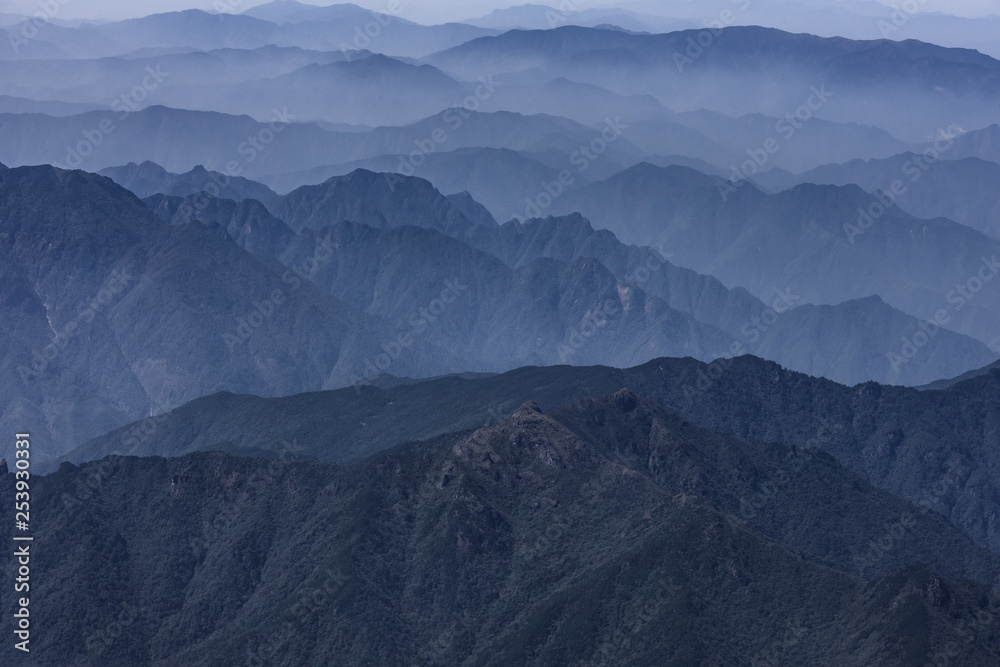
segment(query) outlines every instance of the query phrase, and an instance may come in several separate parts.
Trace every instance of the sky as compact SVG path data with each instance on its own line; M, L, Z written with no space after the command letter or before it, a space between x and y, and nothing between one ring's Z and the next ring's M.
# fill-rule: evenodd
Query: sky
M222 2L232 6L235 13L266 2L266 0L0 0L0 11L32 15L40 12L42 7L59 6L56 18L67 19L131 18L149 14L194 8L212 10L214 3ZM524 4L527 0L400 0L403 4L402 17L423 23L436 23L452 20L461 20L484 15L496 8ZM920 5L922 11L939 12L969 17L1000 15L1000 0L908 0ZM530 0L535 4L557 5L564 3L582 8L639 5L646 11L651 7L664 7L659 13L671 17L670 6L680 4L691 6L700 0L661 0L655 3L624 0L620 2L593 0ZM374 10L385 12L390 0L353 0L355 4ZM328 0L304 0L309 4L326 5L335 3ZM876 0L892 7L901 4L902 0ZM824 0L808 0L812 5ZM832 4L839 0L825 0Z

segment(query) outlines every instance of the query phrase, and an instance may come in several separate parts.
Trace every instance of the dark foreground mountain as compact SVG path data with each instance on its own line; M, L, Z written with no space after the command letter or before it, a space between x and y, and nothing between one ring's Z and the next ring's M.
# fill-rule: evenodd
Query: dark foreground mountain
M624 390L608 398L584 401L544 414L529 403L502 423L395 450L347 468L202 454L175 459L112 458L80 468L69 466L34 483L46 521L35 542L46 577L32 591L39 627L50 628L32 647L37 664L391 664L744 664L748 661L822 665L921 664L948 649L958 664L990 664L1000 644L975 616L990 607L995 561L938 517L874 489L824 455L778 445L754 445L704 431ZM863 550L898 522L905 526L897 548L866 560ZM782 498L756 506L756 487L778 484ZM49 541L103 548L43 549Z
M364 387L269 400L220 394L201 399L164 416L140 422L86 443L68 457L76 463L112 454L178 456L192 451L225 449L257 456L313 458L329 461L351 461L399 444L480 426L509 414L524 401L535 400L544 408L585 397L610 393L623 385L706 428L751 440L819 447L878 487L942 513L981 545L1000 554L1000 531L980 518L999 511L1000 487L990 480L1000 442L994 416L1000 407L1000 374L995 371L942 390L930 392L868 383L851 388L783 370L775 364L750 357L703 364L690 359L660 359L630 370L595 367L528 368L481 379L445 378L383 389Z

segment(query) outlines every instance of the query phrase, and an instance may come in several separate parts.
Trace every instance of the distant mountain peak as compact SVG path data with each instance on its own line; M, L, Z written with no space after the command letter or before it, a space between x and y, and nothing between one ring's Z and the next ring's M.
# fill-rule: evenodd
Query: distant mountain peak
M388 14L391 10L387 7L381 10L370 10L353 3L340 3L325 5L318 5L302 3L295 0L273 0L270 2L252 7L241 13L245 16L278 24L296 24L308 22L323 21L354 20L376 13ZM410 23L396 16L394 20Z
M264 3L248 9L242 13L246 13L252 10L261 10L269 8L292 9L313 9L320 6L316 5L298 2L297 0L271 0L271 2Z
M688 181L711 184L716 182L719 178L708 175L686 166L673 164L662 166L643 161L612 177L612 179L627 181L637 178L647 178L660 179L664 178L681 179Z
M368 185L373 185L385 180L384 175L364 168L359 168L345 175L332 177L323 182L324 184L345 183L356 183ZM422 181L424 179L412 179Z

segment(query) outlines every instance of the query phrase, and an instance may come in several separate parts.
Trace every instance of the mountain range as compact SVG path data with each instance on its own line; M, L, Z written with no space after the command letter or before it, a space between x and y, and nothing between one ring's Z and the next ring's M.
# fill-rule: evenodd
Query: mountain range
M143 202L108 179L44 167L5 170L3 185L11 222L31 216L35 224L7 226L4 233L13 278L5 310L12 338L5 363L18 377L4 400L11 423L73 402L73 395L87 395L89 404L50 426L54 455L113 426L220 389L271 396L367 382L385 370L422 377L461 370L504 371L520 365L614 362L625 367L662 355L691 356L707 361L752 351L772 357L794 368L852 383L873 379L919 385L986 365L996 358L983 344L941 329L934 344L894 364L895 340L920 324L876 299L815 310L798 302L799 294L776 295L771 305L666 261L656 250L626 246L580 217L506 223L474 223L426 181L359 171L273 199L273 213L253 198L236 202L201 193L184 198L153 194ZM302 371L289 352L320 335ZM167 332L179 326L187 332L182 363ZM162 173L150 165L125 171L152 173L166 187L183 187L183 179L162 179ZM43 190L62 193L25 209L27 192ZM82 322L79 306L106 294L104 301ZM100 208L66 209L80 197L102 203ZM120 274L129 278L116 292L102 283ZM36 261L41 238L49 239L48 261ZM97 366L106 380L90 384L83 379ZM194 257L201 257L202 274L183 268ZM101 269L82 279L95 257L103 257ZM234 181L229 188L256 191L252 182ZM115 244L96 241L109 233L113 224ZM208 277L225 265L225 282ZM74 253L61 252L71 238Z
M627 371L603 367L522 368L502 375L473 378L448 377L381 388L369 386L274 399L219 394L201 399L165 415L140 422L95 439L67 455L66 460L80 462L115 455L176 457L199 451L218 451L263 458L292 458L343 463L359 460L412 441L425 441L504 420L525 401L534 401L544 410L590 397L607 395L614 386L634 387L635 394L704 428L755 442L770 442L823 451L877 487L942 514L984 548L1000 555L1000 535L993 524L980 519L996 511L997 495L992 477L998 433L993 422L1000 378L994 369L941 390L920 390L867 383L851 388L786 370L773 363L748 356L706 363L690 359L656 359Z
M1 55L5 60L28 59L39 54L46 58L73 57L114 57L149 48L185 48L206 51L222 48L254 49L268 46L289 47L328 51L350 50L376 43L392 55L409 56L427 55L483 35L496 34L492 31L458 23L433 26L417 24L387 13L374 14L356 5L343 4L317 12L307 20L276 23L250 14L212 13L196 9L150 15L141 18L75 27L47 24L31 39L19 39L24 31L23 23L6 27ZM365 33L368 23L374 23L375 37Z
M776 169L754 177L756 183L774 190L788 189L802 183L841 185L856 184L871 193L879 189L891 193L894 182L901 182L906 190L895 200L901 208L919 218L947 218L968 226L994 238L1000 237L1000 215L995 202L989 194L1000 180L1000 164L973 157L952 160L936 158L934 153L926 154L903 153L887 159L856 160L819 167L801 174L792 174Z
M700 357L707 348L731 354L751 352L776 360L790 368L852 384L872 379L890 383L921 384L923 378L947 377L957 369L982 367L995 357L984 345L946 331L935 330L936 345L923 348L903 360L895 342L920 330L920 322L889 307L878 296L818 309L806 307L801 295L788 289L764 294L765 304L741 290L729 290L716 280L664 261L665 245L656 249L627 247L607 232L597 232L581 215L506 223L499 228L491 220L477 226L423 180L358 171L315 186L303 187L285 197L277 212L296 229L355 221L376 228L412 225L435 229L467 243L472 249L449 243L456 258L468 252L470 258L459 261L432 259L432 245L442 243L432 234L409 249L395 242L377 251L375 236L350 232L351 244L337 244L336 258L318 271L313 279L336 297L349 299L359 307L394 321L406 321L408 301L376 307L371 294L346 295L359 289L352 266L368 266L374 291L406 293L427 278L394 289L376 285L397 285L397 277L412 270L397 268L434 266L430 287L449 276L469 275L469 266L477 266L472 247L486 252L516 270L545 257L570 264L579 258L592 258L611 273L604 278L638 288L672 308L729 335L721 339L717 330L700 329L691 340L715 341L709 344L694 342L683 353ZM204 205L214 199L192 197L186 205L175 199L165 220L176 222L177 211L185 210L184 222L196 214L225 227L246 249L256 252L265 245L276 248L268 253L290 266L317 252L315 236L296 241L296 248L288 253L282 245L289 236L288 225L267 215L253 247L243 242L247 230L262 224L260 214L248 206ZM559 355L536 347L528 363L550 363L575 358L581 346L598 355L618 354L593 343L565 346L573 334L558 344ZM507 333L504 325L483 325L499 338L520 341L523 336ZM472 298L487 313L505 311L485 295ZM492 285L500 277L496 270L483 267L472 272ZM621 349L632 363L643 360L626 344ZM343 209L344 203L370 202L368 209ZM594 316L584 316L580 322L605 322L600 310ZM502 295L507 288L493 286L490 290ZM449 341L447 346L464 346L467 342ZM602 323L602 335L613 332ZM162 206L160 199L146 203ZM376 258L357 259L370 253ZM524 352L512 353L519 360Z
M0 13L0 431L18 436L0 442L0 538L12 545L0 559L11 580L0 586L0 664L75 665L715 665L1000 666L1000 277L1000 228L993 194L1000 183L1000 21L966 5L865 0L621 0L608 6L408 3L310 5L296 0L218 0L211 9L182 2L157 15L138 5L104 8L46 1Z
M512 30L497 36L481 37L431 56L426 61L455 76L470 78L482 71L536 78L540 70L547 78L563 77L623 94L651 94L678 111L706 109L737 115L760 113L786 119L796 129L814 117L893 129L899 139L917 141L951 125L982 127L994 121L1000 61L967 49L948 49L914 41L869 40L863 41L792 34L756 26L732 26L701 33L710 37L705 45L698 44L698 29L654 35L629 34L621 31L567 26L546 30ZM762 44L782 45L775 49L761 48Z
M73 530L83 540L115 536L101 561L89 550L54 557L49 565L75 588L42 587L46 623L62 630L39 649L64 655L104 654L109 659L184 661L197 652L246 654L249 660L292 654L300 663L333 660L449 662L459 655L501 664L573 659L620 660L622 656L675 656L678 661L724 661L748 654L821 664L911 663L948 649L966 664L989 663L993 636L974 620L987 606L997 561L944 521L934 507L971 473L964 459L949 460L944 491L911 504L877 489L810 444L791 446L749 442L703 429L623 388L612 395L545 410L529 401L495 424L392 449L353 465L331 466L206 453L169 459L113 457L78 468L69 463L41 481L53 520L42 540ZM811 428L781 395L801 405L803 376L770 377L759 361L740 359L703 396L713 404L752 378L765 381L766 412L743 422L749 436L776 428ZM638 371L665 398L708 367L659 360ZM862 430L877 438L889 424L842 425L838 417L815 439L830 450ZM66 601L95 592L110 579L134 581L81 616ZM220 396L191 407L197 418L233 417L233 397ZM130 631L123 641L112 641L103 630L123 608ZM610 369L552 369L548 375L564 382L580 372L616 381ZM265 608L290 622L281 636L261 627ZM168 442L167 429L182 420L167 418L146 436ZM277 399L298 415L314 398ZM416 641L367 641L373 627L388 637L415 636ZM748 604L762 606L749 628L740 613ZM461 584L462 611L448 591L457 575ZM847 399L866 414L872 394ZM168 573L179 573L162 592L151 588ZM641 631L664 624L684 631L680 634ZM95 478L94 493L79 493L84 478ZM365 397L387 406L380 390L368 389ZM238 643L219 646L213 636L238 636ZM716 405L687 412L724 415ZM277 590L292 591L292 601L273 600ZM637 616L626 611L639 600L648 600ZM720 645L713 632L721 626L730 638ZM905 389L898 397L910 403L920 393ZM170 530L147 531L140 526L167 523ZM314 442L332 432L311 426ZM181 641L160 634L161 627L172 627ZM956 405L982 385L955 394ZM634 619L620 629L612 618ZM794 589L815 591L804 600ZM492 386L509 391L510 379ZM473 395L465 385L455 396Z
M552 213L581 212L597 226L613 231L625 242L670 246L676 262L720 279L727 286L742 286L758 296L795 286L806 303L834 304L875 294L894 307L937 326L941 325L994 346L1000 325L1000 294L990 281L998 272L994 255L1000 255L1000 242L978 231L943 218L920 220L896 207L890 192L874 196L857 187L804 184L776 194L766 194L745 180L738 183L704 175L683 167L660 167L642 163L611 178L570 192L552 203Z
M953 47L974 48L992 57L1000 57L1000 44L997 39L996 17L974 19L947 14L941 6L930 12L902 13L907 20L901 20L894 7L872 1L852 0L835 3L766 1L735 5L723 0L709 0L695 8L682 3L630 2L628 7L596 9L562 6L555 12L547 5L527 4L497 10L486 16L465 22L475 25L497 29L546 29L564 25L588 27L607 27L611 25L635 32L659 33L726 25L765 26L795 33L808 33L830 37L838 36L861 40L889 37L899 41L910 39Z

